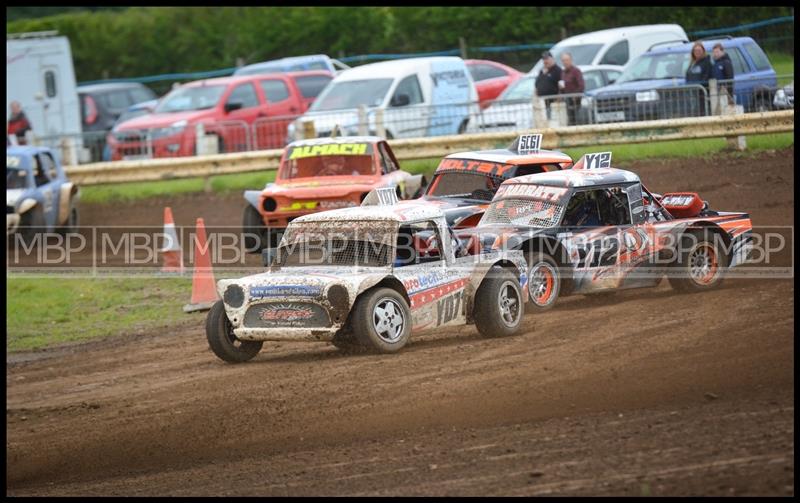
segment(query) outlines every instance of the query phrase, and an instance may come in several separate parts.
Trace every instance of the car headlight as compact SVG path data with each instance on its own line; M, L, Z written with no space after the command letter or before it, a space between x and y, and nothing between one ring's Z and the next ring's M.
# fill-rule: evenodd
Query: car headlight
M589 108L592 106L593 102L593 98L591 97L586 96L581 98L581 103L580 101L581 107L587 108Z
M182 120L176 122L172 124L168 127L159 128L155 128L151 130L151 134L152 138L158 138L170 136L182 133L187 125L187 120Z
M647 102L656 101L660 98L656 90L651 90L650 91L636 92L636 102Z
M778 89L775 95L775 100L774 98L775 103L782 102L786 101L786 94L784 90L782 89Z

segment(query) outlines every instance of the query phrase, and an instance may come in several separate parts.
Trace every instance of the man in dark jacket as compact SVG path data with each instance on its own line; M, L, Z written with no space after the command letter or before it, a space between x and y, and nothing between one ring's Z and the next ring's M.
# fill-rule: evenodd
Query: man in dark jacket
M562 78L561 68L557 65L553 56L549 51L543 51L542 56L544 66L539 74L536 78L535 84L537 96L544 97L559 94L559 87L558 83ZM550 118L550 108L551 100L545 100L548 118Z
M729 56L725 51L721 43L717 43L713 46L712 53L713 57L711 73L711 78L715 79L719 81L724 81L718 83L720 94L724 90L727 94L728 104L734 105L733 92L733 84L734 72L732 62Z
M18 101L11 101L10 106L11 115L7 127L7 135L16 135L18 145L26 145L25 135L27 131L31 130L30 123L22 110L21 105Z

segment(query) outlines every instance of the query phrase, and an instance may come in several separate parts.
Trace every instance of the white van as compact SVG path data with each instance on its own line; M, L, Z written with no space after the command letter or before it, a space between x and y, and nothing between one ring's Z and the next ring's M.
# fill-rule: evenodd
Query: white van
M586 33L567 38L554 45L550 50L559 66L561 66L560 55L565 51L571 53L574 65L616 65L621 70L629 61L646 52L654 45L672 42L683 42L688 41L688 37L682 26L675 24L659 24L615 28ZM540 58L529 73L537 74L541 70L543 63Z
M14 34L7 34L7 97L6 101L7 123L10 116L9 104L13 101L19 101L25 114L31 125L34 136L43 139L41 143L54 148L61 146L60 136L68 136L72 143L69 156L64 158L64 164L75 164L82 145L81 138L82 127L79 100L69 40L53 31Z
M368 130L360 132L372 135L378 133L375 119L377 110L383 110L383 122L387 138L413 138L461 133L465 131L470 117L478 114L478 97L473 80L464 61L458 57L424 57L382 62L360 66L344 71L335 77L318 96L308 111L289 126L289 140L303 139L303 122L312 121L318 137L329 136L333 128L338 125L340 135L359 135L358 110L363 105L367 111Z

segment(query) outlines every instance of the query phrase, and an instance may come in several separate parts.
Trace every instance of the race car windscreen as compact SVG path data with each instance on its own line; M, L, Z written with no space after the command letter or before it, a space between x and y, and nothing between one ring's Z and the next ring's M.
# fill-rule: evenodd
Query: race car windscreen
M499 191L495 199L486 211L478 225L495 224L506 224L545 228L556 226L563 215L569 189L564 188L524 184L504 185Z
M468 199L485 202L491 201L497 189L503 181L503 178L480 173L449 171L436 174L429 187L426 195L435 197L450 198L459 198Z
M17 156L7 155L7 189L17 189L26 188L27 180L27 172L19 167L21 163L21 158Z
M290 147L278 177L283 180L332 176L368 176L376 174L376 167L373 160L373 145L366 143L343 143L339 144L313 145Z
M365 79L333 82L325 88L310 107L308 111L330 111L356 108L362 105L369 107L379 106L383 101L394 79Z
M292 223L287 229L279 246L275 265L282 267L325 266L342 266L385 267L390 265L394 257L397 232L398 226L396 222L371 221L355 222L331 222Z

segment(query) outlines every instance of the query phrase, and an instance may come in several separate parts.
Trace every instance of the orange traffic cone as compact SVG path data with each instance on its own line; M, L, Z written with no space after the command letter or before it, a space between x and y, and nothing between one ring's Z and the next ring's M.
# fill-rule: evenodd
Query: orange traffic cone
M191 302L183 307L184 312L189 312L209 310L219 298L216 289L216 283L214 277L211 261L210 252L207 245L207 240L203 218L197 218L196 225L196 232L194 258L194 267Z
M164 207L164 226L165 244L164 248L160 250L163 256L163 265L161 269L161 273L183 273L184 269L182 258L182 250L178 239L171 209L170 207Z

